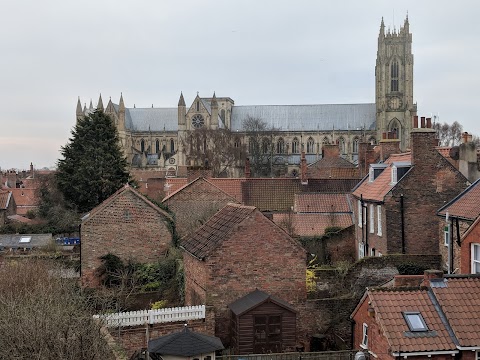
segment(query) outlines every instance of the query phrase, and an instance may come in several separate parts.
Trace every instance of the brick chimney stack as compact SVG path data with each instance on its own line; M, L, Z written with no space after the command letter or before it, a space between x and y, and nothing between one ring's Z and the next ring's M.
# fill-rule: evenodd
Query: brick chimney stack
M425 117L421 117L421 128L413 128L411 132L411 141L410 141L412 156L412 165L429 167L428 166L434 163L434 155L435 147L438 146L438 140L436 137L436 131L432 129L431 118L426 119ZM418 117L414 116L414 125L418 121Z
M443 279L443 271L439 270L425 270L423 278L422 286L427 286L429 287L432 280L438 280L436 281Z
M304 151L302 151L301 156L301 183L302 185L306 185L308 184L307 171L307 165Z
M331 158L338 157L340 156L340 152L339 145L337 144L323 144L322 149L322 157L325 158Z

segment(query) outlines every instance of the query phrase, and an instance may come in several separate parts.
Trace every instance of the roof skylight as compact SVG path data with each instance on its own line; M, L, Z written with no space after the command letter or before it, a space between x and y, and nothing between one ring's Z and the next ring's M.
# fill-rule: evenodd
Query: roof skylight
M22 243L30 243L31 239L31 237L21 237L19 242Z
M428 331L428 328L420 312L403 312L403 315L410 330L411 331Z

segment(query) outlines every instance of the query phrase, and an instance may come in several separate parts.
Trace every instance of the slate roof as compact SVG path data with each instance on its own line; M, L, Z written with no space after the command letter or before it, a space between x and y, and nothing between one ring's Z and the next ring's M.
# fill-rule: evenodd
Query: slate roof
M320 213L305 213L295 214L275 213L273 216L273 222L287 231L288 230L286 226L289 220L290 215L293 227L293 233L297 236L316 236L323 235L326 229L333 226L337 227L346 228L354 224L353 218L353 214L348 214L336 213L332 214Z
M389 346L393 352L416 352L456 350L456 346L434 305L429 295L429 290L425 289L415 290L404 290L396 289L384 290L380 289L372 290L367 290L369 300L375 311L375 319L380 326L388 342ZM423 332L412 333L409 328L403 316L403 312L419 312L424 319L429 331Z
M437 214L445 217L448 210L449 215L454 217L463 219L468 220L475 220L480 214L480 179L478 179L466 189L456 197L448 203L438 210Z
M125 108L125 122L126 128L135 131L142 131L146 132L151 131L178 131L178 108Z
M7 248L17 249L20 248L27 248L29 249L43 247L49 245L52 241L52 234L0 234L0 249ZM26 240L21 241L23 237Z
M370 182L367 175L353 192L353 195L357 198L363 197L364 200L378 201L380 202L384 201L384 198L391 189L394 188L396 184L391 184L391 167L394 162L411 162L411 153L405 153L401 154L393 154L384 162L389 165L381 172L373 182Z
M375 103L367 103L365 104L325 104L303 105L265 105L233 106L231 116L231 126L233 131L239 131L243 130L243 121L249 116L261 119L276 129L294 131L330 131L334 128L340 130L352 130L365 128L367 130L375 130L376 108Z
M236 225L242 222L254 212L256 208L251 206L247 206L229 203L208 220L205 224L192 234L186 236L181 243L181 248L199 259L204 259L225 240L229 238L234 232L236 228Z
M447 286L436 287L432 286L432 290L440 305L460 345L466 347L472 346L480 347L480 277L448 277L443 281Z
M294 211L297 213L351 213L352 211L350 202L347 194L333 193L301 193L299 194L295 194L294 207Z
M158 355L168 355L186 357L192 357L198 355L211 353L225 348L219 338L198 333L192 331L186 327L185 327L183 331L171 334L148 341L148 352Z
M256 290L244 296L230 304L228 306L234 314L238 316L243 314L252 309L266 302L271 302L276 304L292 312L296 313L296 311L291 305L279 298L273 295L269 295L269 294L260 290L256 289Z

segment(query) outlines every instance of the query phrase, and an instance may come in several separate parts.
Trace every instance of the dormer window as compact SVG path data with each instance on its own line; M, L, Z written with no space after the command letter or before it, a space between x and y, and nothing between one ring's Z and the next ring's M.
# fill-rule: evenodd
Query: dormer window
M420 312L403 312L403 315L410 330L410 331L415 332L427 331L429 330Z
M395 162L392 164L391 171L391 184L395 184L407 173L411 166L411 162Z
M382 172L387 166L387 164L371 164L369 170L369 182L373 182Z
M396 166L392 166L391 171L391 182L392 184L396 184L397 182L397 168Z

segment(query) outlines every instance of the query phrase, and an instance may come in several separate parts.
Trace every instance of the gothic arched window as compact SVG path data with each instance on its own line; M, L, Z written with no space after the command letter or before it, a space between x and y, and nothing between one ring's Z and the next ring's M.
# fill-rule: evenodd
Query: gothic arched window
M175 149L174 140L172 139L170 139L170 152L173 153L174 153Z
M234 141L234 146L235 148L239 148L240 146L240 140L239 138L235 138Z
M160 141L157 139L156 138L155 151L157 154L160 153Z
M262 141L262 152L263 154L267 154L269 153L270 145L270 140L267 138L263 138Z
M392 62L390 66L391 84L391 91L399 91L399 85L398 87L399 77L399 68L398 63L396 60Z
M315 142L314 144L314 139L311 137L309 137L307 141L307 153L310 154L315 152L314 146Z
M144 139L141 139L140 145L140 149L142 153L145 151L145 143Z
M327 137L324 137L322 141L322 144L329 144L329 141Z
M340 152L341 154L345 154L346 152L346 145L345 141L343 137L340 137L339 140L339 146Z
M276 146L277 154L283 154L285 151L285 144L283 138L278 138Z
M292 141L292 153L294 154L298 154L299 152L299 143L298 138L295 137Z
M353 143L352 153L358 153L359 145L358 147L359 143L359 139L358 138L354 138Z

